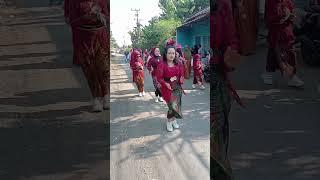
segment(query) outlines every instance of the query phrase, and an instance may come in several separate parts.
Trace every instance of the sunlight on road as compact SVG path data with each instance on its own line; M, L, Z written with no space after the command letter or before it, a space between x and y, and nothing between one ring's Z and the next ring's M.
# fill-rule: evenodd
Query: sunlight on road
M111 179L139 179L143 180L158 179L174 179L178 180L193 179L199 179L204 180L209 178L209 97L208 90L203 91L191 89L191 80L186 81L185 87L187 95L183 97L183 108L184 120L179 120L180 128L171 133L166 132L164 125L166 119L167 107L165 103L155 103L152 80L146 70L145 75L145 81L146 95L143 97L138 97L137 89L132 82L131 71L128 64L124 62L123 56L114 56L112 60L111 71L111 140Z

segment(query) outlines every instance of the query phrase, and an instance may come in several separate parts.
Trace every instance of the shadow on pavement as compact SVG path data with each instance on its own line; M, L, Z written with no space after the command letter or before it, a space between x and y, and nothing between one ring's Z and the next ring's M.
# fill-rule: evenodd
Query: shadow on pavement
M0 104L5 105L13 105L27 107L40 106L54 104L66 102L88 102L89 100L87 93L80 88L65 88L63 89L54 89L38 91L17 94L15 95L19 97L13 98L0 98Z
M253 179L265 180L274 179L285 179L296 180L305 179L316 180L320 175L320 145L314 141L319 138L320 134L319 128L320 124L319 120L320 114L320 95L316 90L316 83L319 79L320 75L320 70L305 66L299 66L298 73L306 83L304 89L289 88L279 74L275 77L275 84L271 86L264 85L260 76L264 72L266 49L262 48L257 50L257 54L246 58L235 73L232 74L233 81L238 92L247 108L243 109L234 103L230 115L231 126L230 155L235 174L236 179L242 180Z
M0 59L3 60L7 60L11 58L19 58L21 59L31 57L39 57L50 56L59 55L70 54L70 51L61 51L63 52L56 51L58 52L54 52L40 53L28 53L24 54L10 55L4 55L0 56Z
M36 42L23 43L19 43L7 44L0 44L0 47L4 47L17 46L27 45L42 44L48 44L53 42L49 41L38 41Z
M209 137L209 98L208 103L202 102L198 104L194 103L191 105L184 102L186 98L193 98L195 102L198 95L205 93L198 91L183 97L183 102L182 107L184 116L185 116L184 120L178 120L181 125L181 129L172 133L168 133L165 128L165 117L167 110L167 105L160 103L154 103L154 99L139 98L135 89L115 91L111 93L115 102L111 102L111 117L111 151L113 150L117 152L121 150L112 149L113 148L118 147L116 145L129 141L139 139L151 139L144 141L143 145L130 144L130 154L119 161L120 164L125 163L129 158L140 159L146 159L155 157L162 153L169 159L171 159L167 151L164 147L167 146L176 158L175 159L179 165L179 167L187 179L194 179L190 170L185 165L187 162L181 154L182 150L187 146L191 149L189 154L195 157L206 170L209 175L209 166L207 158L200 154L198 149L194 148L194 141L208 141ZM130 83L131 73L128 65L124 64L124 60L116 60L112 62L119 68L125 70ZM153 98L154 96L154 88L149 74L145 73L146 90L147 94L150 93ZM114 83L124 83L120 80L127 79L119 76L112 76ZM175 148L168 144L179 141L180 143L174 143ZM112 107L123 107L121 108L112 109ZM154 111L149 113L148 109ZM120 109L125 109L124 111Z
M8 66L2 66L1 71L8 70L47 69L70 68L82 88L53 89L17 94L18 98L0 98L0 104L7 105L15 105L20 107L34 107L38 106L49 105L61 110L44 110L39 108L39 111L33 112L0 112L1 121L0 126L0 139L1 143L0 152L0 179L71 179L88 179L88 174L94 174L93 179L106 179L108 176L108 165L107 160L109 156L107 152L109 140L109 136L106 123L109 112L94 114L88 113L89 107L80 102L88 102L90 99L90 93L80 68L71 68L72 64L72 52L71 35L66 25L48 25L47 28L52 41L39 41L32 43L1 45L2 46L28 45L37 44L56 43L57 52L30 53L15 55L2 55L0 59L7 60L11 58L39 57L53 55L59 56L53 62ZM49 2L35 0L29 1L17 0L17 7L47 7ZM74 108L69 109L65 109L56 103L79 102L79 106L74 105ZM51 15L49 11L41 10L38 15L36 11L32 11L32 16L37 17L44 14ZM53 20L47 22L59 22L63 24L63 20ZM10 25L15 26L29 23L17 23ZM100 163L100 169L96 168ZM42 83L40 82L30 82L33 83Z
M105 131L105 124L102 122L94 121L86 123L80 123L76 125L54 126L42 125L43 120L50 122L55 121L51 114L45 115L48 119L43 119L41 121L37 121L30 119L24 119L22 128L15 127L7 128L1 128L0 135L1 142L6 145L0 148L1 157L0 158L0 175L1 179L18 179L23 177L33 179L37 176L53 176L57 178L64 173L68 175L68 176L77 174L79 177L74 179L81 179L95 163L103 161L105 162L106 156L107 137ZM70 115L72 112L65 111L60 113L63 115ZM79 110L74 109L74 114ZM106 171L104 174L106 178ZM59 114L56 115L58 118ZM67 121L71 119L66 119Z
M68 64L58 64L55 62L42 62L40 63L36 63L26 64L18 65L4 66L0 67L0 70L26 70L31 69L29 70L36 69L57 69L72 68L72 65ZM55 61L57 60L53 60L51 61Z
M26 22L22 23L24 22L18 23L12 23L5 25L9 27L15 26L19 26L32 25L36 25L50 23L62 23L64 22L60 19L56 19L58 20L50 20L38 22Z

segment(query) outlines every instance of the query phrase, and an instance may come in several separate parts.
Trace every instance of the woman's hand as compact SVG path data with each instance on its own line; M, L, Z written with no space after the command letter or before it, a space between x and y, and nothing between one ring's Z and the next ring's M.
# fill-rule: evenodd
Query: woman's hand
M176 76L172 77L170 79L171 83L172 82L178 79L177 78Z
M137 65L137 69L139 70L143 70L143 66L139 63Z
M170 90L172 90L171 85L169 83L165 83L166 87Z

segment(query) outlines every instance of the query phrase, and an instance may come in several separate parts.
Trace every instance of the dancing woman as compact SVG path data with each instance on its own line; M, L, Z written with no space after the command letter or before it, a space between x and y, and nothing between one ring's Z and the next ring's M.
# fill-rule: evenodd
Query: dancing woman
M131 56L130 65L132 72L133 82L135 82L139 92L139 96L141 97L145 95L144 88L144 62L141 56L141 53L137 50L133 50L133 51Z
M159 48L155 47L157 48L152 48L150 55L150 59L147 62L147 68L149 71L151 75L153 80L153 84L155 89L155 95L156 97L155 102L163 102L163 100L159 84L157 80L156 74L158 65L160 62L161 57Z
M242 105L239 97L230 82L228 72L232 71L233 67L228 66L227 54L238 55L239 45L238 37L235 31L235 26L232 15L231 2L227 0L212 0L210 6L210 44L212 51L212 55L210 61L210 137L210 173L211 179L218 180L232 180L232 169L228 157L229 135L229 115L231 107L231 99L233 97Z
M167 104L168 108L167 117L167 121L166 125L167 131L172 132L174 127L175 129L179 128L179 125L175 119L182 119L183 117L181 110L181 100L183 91L182 86L184 82L184 69L183 64L179 62L179 61L176 57L176 53L175 41L171 38L166 44L165 51L163 56L163 60L158 66L157 79L161 86L161 90L163 98Z

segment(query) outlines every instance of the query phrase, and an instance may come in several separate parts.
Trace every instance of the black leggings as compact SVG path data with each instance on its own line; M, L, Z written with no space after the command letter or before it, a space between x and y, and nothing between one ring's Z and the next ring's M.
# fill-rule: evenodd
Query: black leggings
M161 91L157 88L155 92L155 95L161 97L162 97Z

